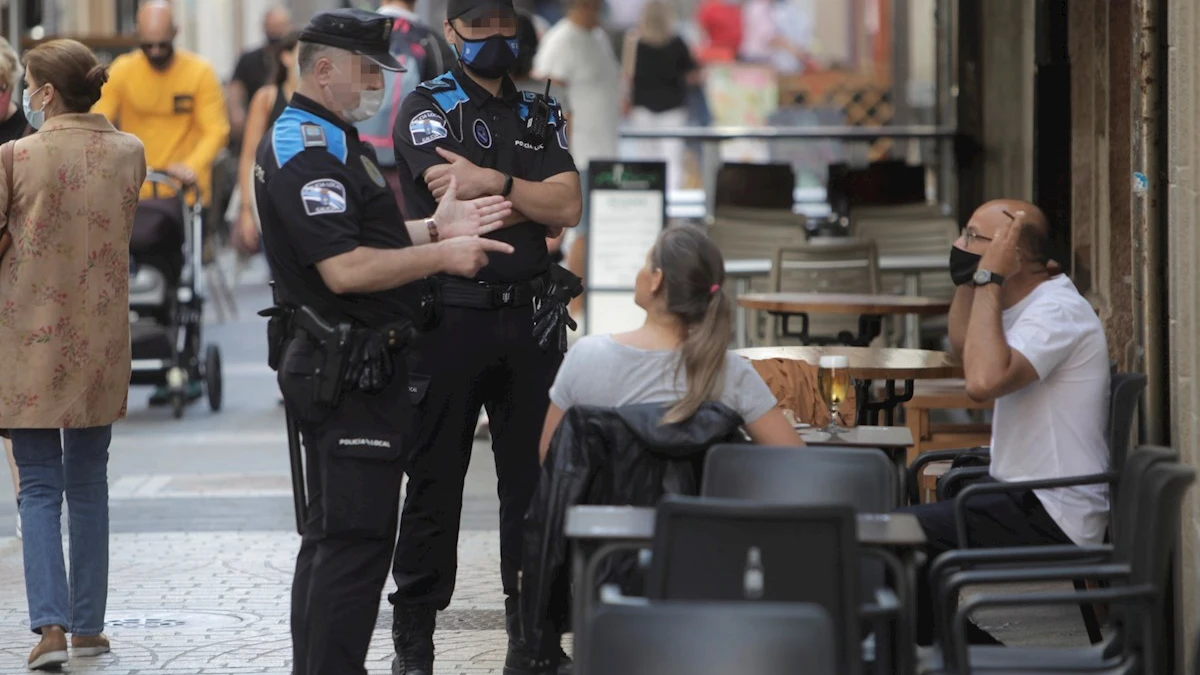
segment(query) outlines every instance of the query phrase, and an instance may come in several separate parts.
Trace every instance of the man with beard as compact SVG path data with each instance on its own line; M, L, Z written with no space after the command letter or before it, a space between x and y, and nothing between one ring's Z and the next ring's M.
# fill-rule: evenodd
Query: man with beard
M171 4L163 0L151 0L141 7L137 15L137 34L141 48L116 58L110 69L110 78L92 112L103 114L119 129L138 137L145 147L147 165L151 171L164 172L184 185L197 185L202 205L208 207L211 200L213 163L226 144L230 129L221 84L212 66L199 55L174 48L177 31ZM166 388L161 388L151 399L151 404L162 404L168 401ZM200 382L193 382L188 397L200 396ZM142 189L142 199L152 196L152 186L149 182ZM211 220L207 211L203 216L207 227Z

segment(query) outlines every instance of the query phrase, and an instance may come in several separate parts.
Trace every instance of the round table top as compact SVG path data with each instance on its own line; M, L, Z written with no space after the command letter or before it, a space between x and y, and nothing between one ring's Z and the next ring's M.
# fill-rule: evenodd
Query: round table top
M914 315L927 316L948 314L951 301L922 297L890 294L784 293L757 293L741 295L737 299L739 306L752 309L783 313L811 313L867 315Z
M828 355L839 355L847 357L849 364L848 370L851 377L869 380L902 380L935 379L963 377L962 367L951 354L939 351L908 349L834 346L786 346L739 349L736 353L750 360L769 360L773 359L803 361L817 367L821 357Z

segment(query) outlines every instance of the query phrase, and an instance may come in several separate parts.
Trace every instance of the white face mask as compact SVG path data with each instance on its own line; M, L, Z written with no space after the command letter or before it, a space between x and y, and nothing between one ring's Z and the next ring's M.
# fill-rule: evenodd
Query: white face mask
M382 107L384 100L384 89L377 90L365 90L361 92L359 105L355 109L343 111L342 116L347 122L354 123L360 122L371 118L378 114Z

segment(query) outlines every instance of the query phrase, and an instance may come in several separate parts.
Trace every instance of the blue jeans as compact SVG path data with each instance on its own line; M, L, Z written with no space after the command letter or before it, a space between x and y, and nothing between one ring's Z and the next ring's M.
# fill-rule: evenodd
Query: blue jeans
M20 477L19 507L23 530L23 557L30 624L35 633L45 626L56 625L77 636L95 636L103 631L106 607L109 557L109 526L107 465L112 426L81 429L15 429L10 432ZM61 518L64 492L69 506L69 530L70 578L64 564Z

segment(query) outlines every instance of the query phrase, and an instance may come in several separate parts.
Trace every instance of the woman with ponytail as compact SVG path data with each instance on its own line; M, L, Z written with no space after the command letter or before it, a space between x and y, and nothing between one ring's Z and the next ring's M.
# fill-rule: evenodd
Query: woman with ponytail
M664 229L636 279L635 302L648 313L643 327L629 333L591 336L579 340L568 352L550 391L551 403L543 431L541 450L543 458L564 411L575 405L610 407L659 402L672 404L661 421L665 424L685 422L707 401L721 402L741 415L745 429L756 444L795 447L804 443L776 405L777 401L750 363L727 349L732 332L733 303L722 289L725 279L723 257L714 243L699 229L685 226Z

